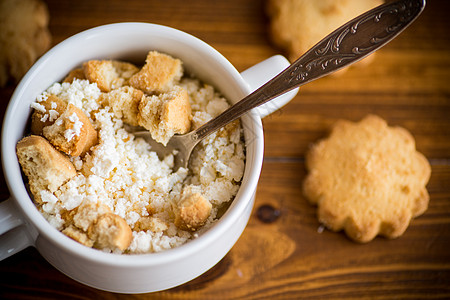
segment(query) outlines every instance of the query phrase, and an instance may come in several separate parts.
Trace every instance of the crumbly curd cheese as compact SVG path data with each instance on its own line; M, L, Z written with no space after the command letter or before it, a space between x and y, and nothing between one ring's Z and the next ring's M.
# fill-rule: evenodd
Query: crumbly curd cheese
M51 93L81 109L88 117L98 133L98 143L84 156L70 157L77 171L77 175L61 186L57 192L41 191L43 204L39 206L40 211L53 226L61 230L77 218L69 215L78 206L88 203L100 203L125 220L132 230L132 242L124 252L129 254L157 252L179 246L196 237L212 226L219 216L219 210L232 200L238 191L244 170L245 154L242 127L239 123L225 127L203 140L193 153L189 170L182 168L174 172L173 168L174 156L170 155L161 160L145 141L126 131L120 118L115 117L111 107L103 104L99 100L101 93L97 85L85 80L76 79L71 83L55 83L39 96L32 107L41 111L46 109L38 103ZM187 90L192 111L192 127L197 128L223 111L230 105L212 86L202 84L199 80L192 78L183 78L179 85ZM203 227L195 232L179 229L174 223L176 206L182 191L188 188L197 191L212 204L211 213ZM80 128L76 126L65 134L68 141L80 132ZM58 118L56 113L49 110L47 118ZM101 249L108 252L117 252L117 249ZM75 114L73 122L78 125Z

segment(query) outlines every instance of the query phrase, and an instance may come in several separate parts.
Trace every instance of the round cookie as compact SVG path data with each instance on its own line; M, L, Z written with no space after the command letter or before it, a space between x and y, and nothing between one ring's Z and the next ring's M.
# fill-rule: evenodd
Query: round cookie
M370 241L379 234L389 238L395 238L403 234L409 224L411 219L422 214L427 209L429 198L426 188L431 172L431 168L426 158L420 153L416 151L414 137L402 127L389 127L383 119L374 115L369 115L359 122L339 121L335 124L329 136L313 145L309 150L306 157L306 167L309 172L303 184L304 195L313 204L318 206L318 220L332 231L344 230L351 239L362 243Z
M292 62L294 61L330 33L353 18L383 3L383 0L278 0L268 0L267 5L267 13L270 20L269 35L273 43L286 51L289 58ZM366 59L362 60L366 63L371 60Z

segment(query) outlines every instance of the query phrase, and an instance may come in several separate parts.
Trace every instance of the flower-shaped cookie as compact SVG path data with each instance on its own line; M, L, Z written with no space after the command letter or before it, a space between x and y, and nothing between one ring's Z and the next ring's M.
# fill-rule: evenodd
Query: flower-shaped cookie
M429 198L426 188L431 172L431 168L426 158L420 153L416 151L414 137L406 130L399 127L389 127L383 119L370 114L360 122L338 121L333 128L329 137L318 142L308 152L306 158L306 167L309 172L303 184L304 194L311 203L318 205L318 218L328 229L335 231L344 230L351 239L362 243L370 241L379 234L389 238L395 238L403 234L412 218L422 214L427 209Z

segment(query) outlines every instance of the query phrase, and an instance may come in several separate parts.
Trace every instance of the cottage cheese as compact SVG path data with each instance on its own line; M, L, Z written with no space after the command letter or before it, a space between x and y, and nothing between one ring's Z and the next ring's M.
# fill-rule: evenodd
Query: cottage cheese
M83 157L71 157L78 174L59 188L58 192L41 191L43 204L39 206L40 211L53 226L60 230L74 222L74 216L68 217L71 211L87 203L100 203L125 220L132 230L133 237L130 246L123 252L128 254L157 252L179 246L200 235L217 221L219 209L232 200L238 191L244 170L245 152L240 123L236 123L220 130L203 140L193 153L190 170L181 168L175 172L172 170L174 158L171 154L161 161L145 141L126 131L120 118L115 117L111 107L103 105L99 99L101 92L96 85L86 80L75 79L72 83L55 83L40 96L31 107L43 110L39 102L49 94L53 94L84 111L97 131L99 142ZM192 78L183 78L179 85L188 91L192 112L192 127L196 128L225 110L230 104L210 86L202 84L199 80ZM196 232L181 230L174 225L175 214L174 210L182 192L186 187L198 191L212 204L211 213L204 226ZM79 133L80 128L76 126L65 136L69 140ZM101 249L108 252L119 250ZM54 112L48 116L55 119Z

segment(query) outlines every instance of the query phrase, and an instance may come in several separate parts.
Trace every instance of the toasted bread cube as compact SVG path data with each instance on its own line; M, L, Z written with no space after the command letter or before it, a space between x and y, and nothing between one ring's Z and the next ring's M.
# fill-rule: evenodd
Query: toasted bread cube
M131 63L112 60L112 64L118 76L118 77L114 79L111 83L111 90L112 90L125 86L129 85L129 79L135 74L139 71L139 68L132 64Z
M123 84L127 84L129 79L135 74L140 71L138 67L131 63L114 60L113 59L112 64L115 70L118 75L118 77L124 80Z
M130 227L123 218L115 214L111 213L106 213L101 215L100 215L96 222L91 225L88 230L88 236L95 241L95 246L101 249L104 248L114 249L116 248L122 251L128 248L131 242L132 238L132 231Z
M69 159L64 155L58 151L43 137L35 135L31 135L20 140L17 145L16 148L18 159L24 173L29 181L30 190L34 197L34 199L37 203L41 203L40 191L45 190L52 192L54 192L62 185L77 174L75 168Z
M86 233L77 228L72 225L71 225L62 230L62 231L65 235L85 246L89 247L93 247L94 243L94 241L90 239Z
M168 226L164 221L157 217L149 216L145 216L147 217L141 217L135 224L133 230L136 231L147 231L149 230L153 232L161 232L168 229Z
M147 56L145 64L140 71L131 77L129 81L130 85L136 88L140 89L149 94L166 92L171 89L176 82L179 81L183 73L182 62L178 59L172 58L171 56L154 51L150 51Z
M138 110L139 104L144 95L142 91L129 86L124 86L102 95L103 100L105 100L105 104L110 106L113 110L114 114L117 118L121 118L124 122L129 124L133 126L138 126Z
M204 225L205 222L210 215L212 206L210 202L199 193L188 193L183 196L178 205L178 209L176 212L175 225L179 228L184 230L195 231L200 227Z
M86 79L84 72L82 68L77 68L69 72L69 74L64 78L63 82L72 83L74 79L79 79L81 80Z
M190 130L191 122L191 109L189 101L189 97L186 90L182 88L174 89L174 92L163 95L162 99L164 101L162 109L161 120L166 124L168 129L172 130L176 133L182 134L187 132Z
M31 133L38 135L42 135L43 129L44 127L52 125L61 114L65 111L67 107L67 103L58 97L50 93L45 100L38 103L34 105L34 109L31 120Z
M158 96L144 96L139 104L139 110L138 119L139 125L150 131L153 139L165 145L174 134L182 134L189 131L191 124L191 109L188 95L186 90L180 87L176 87L171 92L162 94Z
M99 89L103 92L108 92L112 90L120 87L128 83L128 81L133 75L139 71L137 67L130 63L117 61L107 60L91 60L83 64L83 68L84 76L92 83L96 83Z
M51 126L44 127L43 134L57 149L71 156L79 156L84 154L93 146L97 143L97 132L86 115L82 110L71 104L70 103L67 109Z
M86 78L92 83L96 83L99 89L103 92L109 92L111 89L111 85L113 81L119 77L112 63L112 61L108 60L91 60L84 63L83 66L83 71Z

